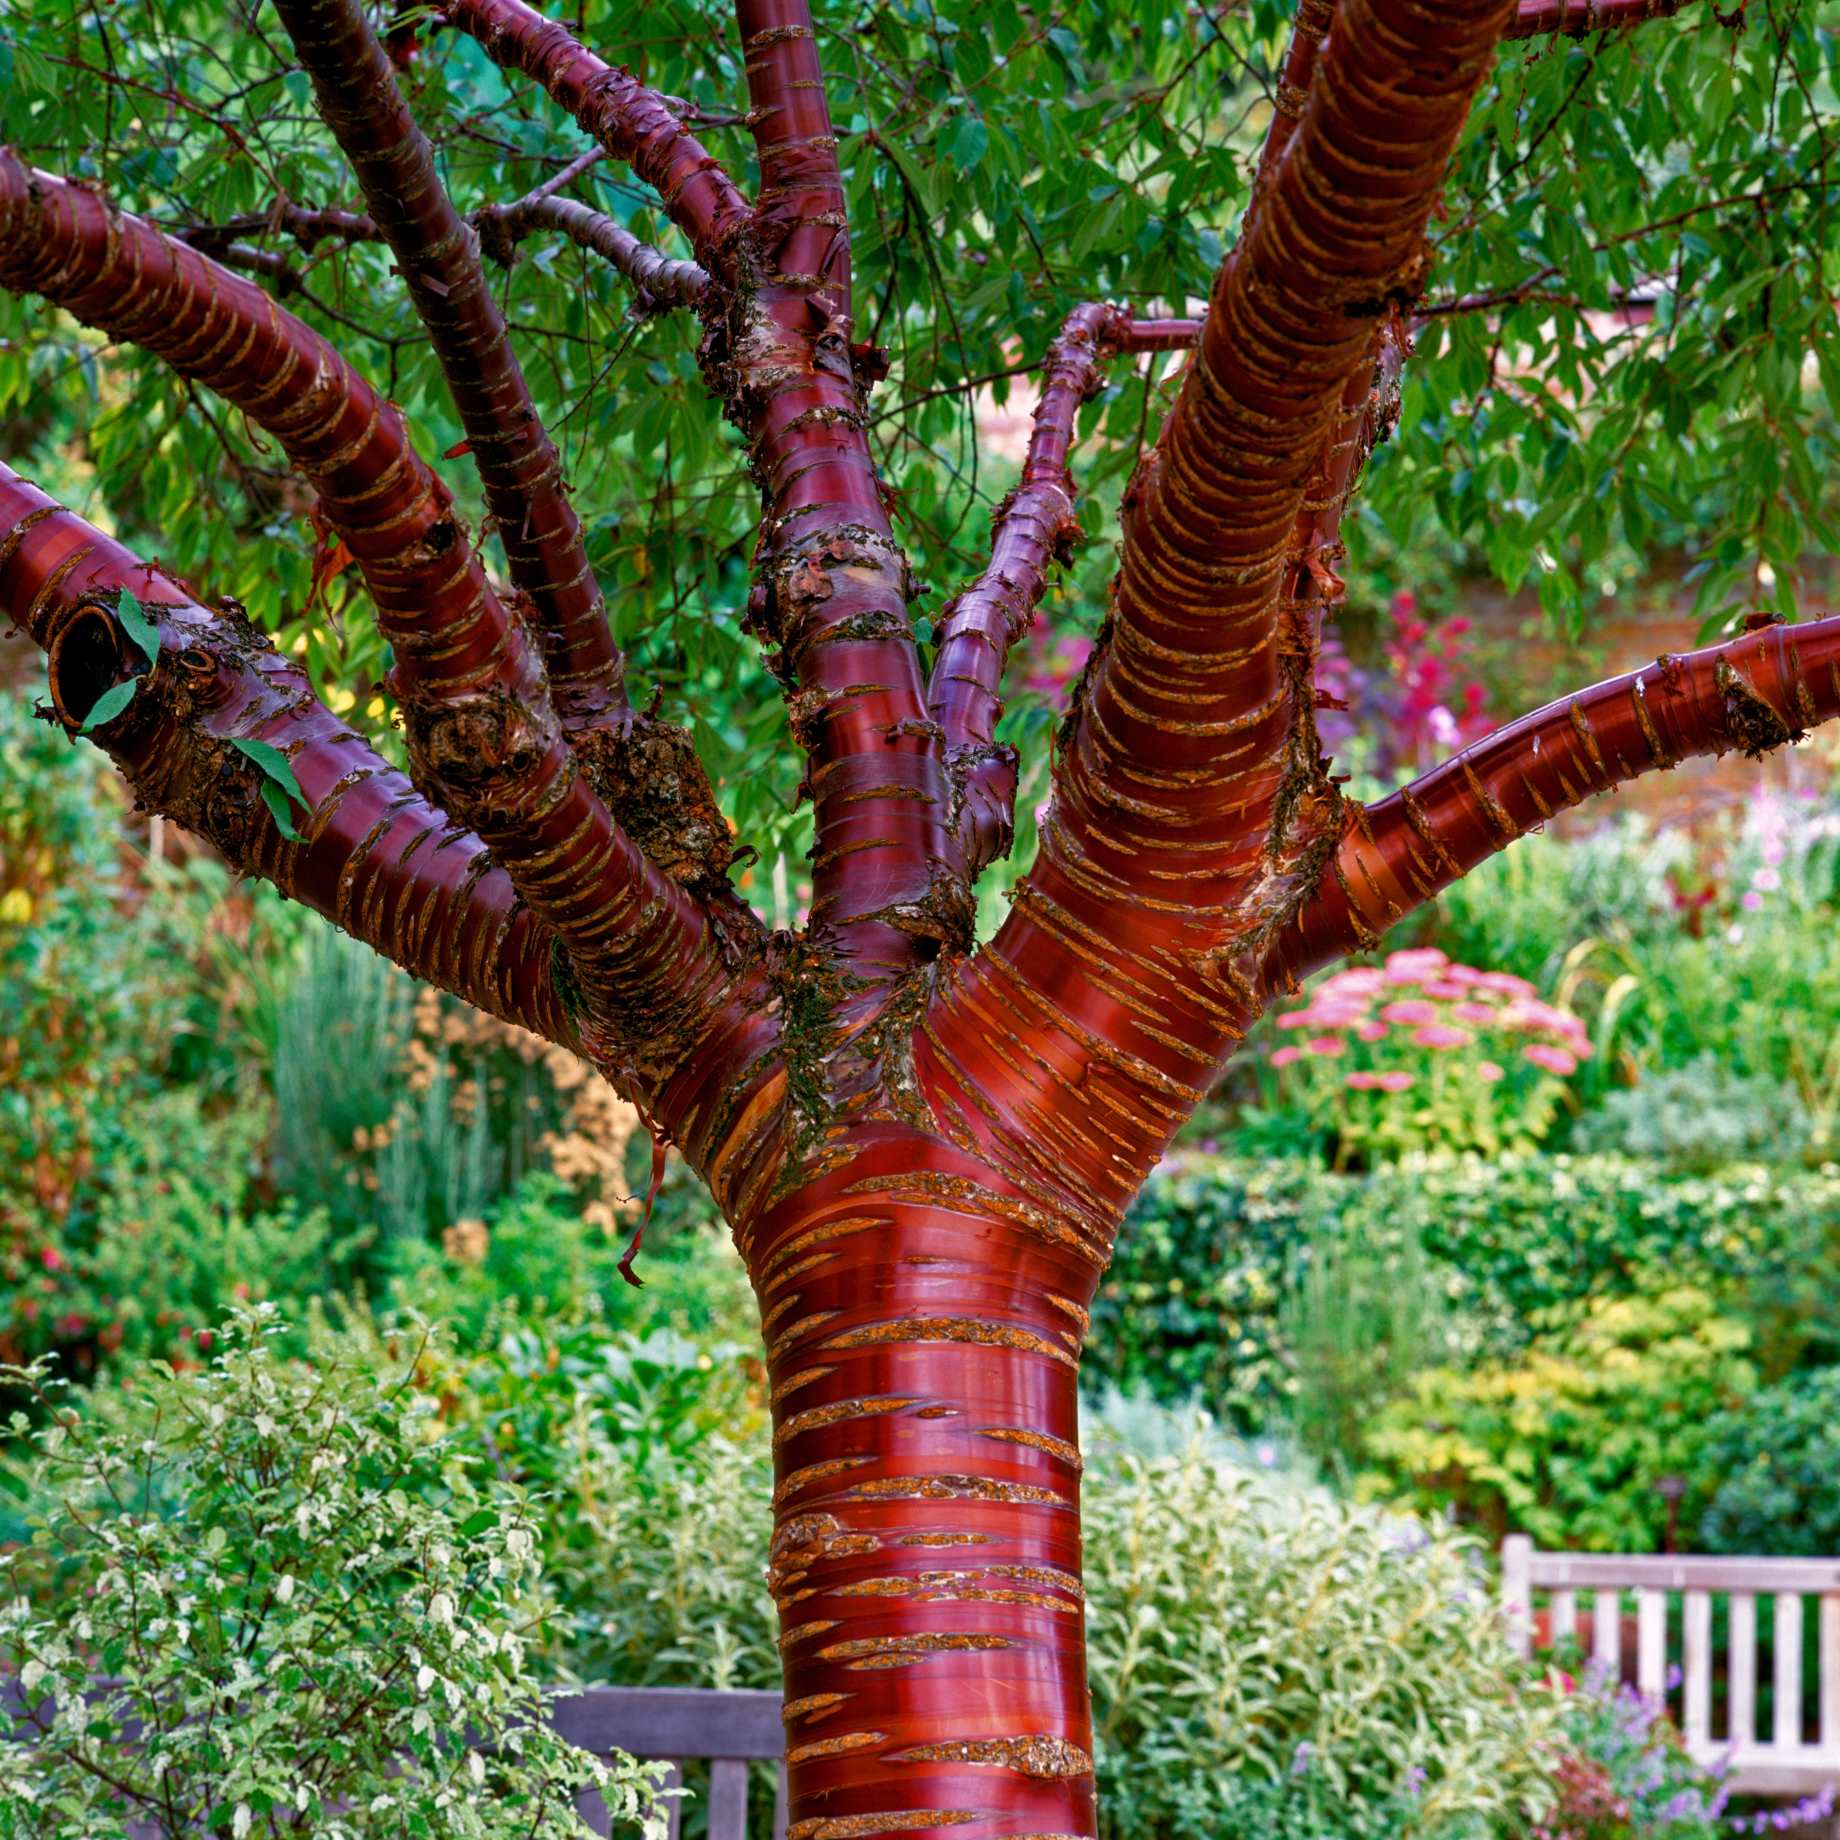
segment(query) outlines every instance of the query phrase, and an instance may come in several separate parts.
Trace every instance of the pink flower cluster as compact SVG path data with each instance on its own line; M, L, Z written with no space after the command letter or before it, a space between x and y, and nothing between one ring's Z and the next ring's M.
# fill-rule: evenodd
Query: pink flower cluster
M1434 947L1394 951L1381 967L1355 967L1336 973L1320 984L1304 1007L1277 1016L1277 1027L1305 1037L1274 1050L1270 1063L1279 1069L1310 1057L1330 1059L1347 1053L1352 1042L1370 1046L1390 1040L1437 1053L1485 1045L1498 1051L1519 1041L1520 1056L1532 1066L1564 1078L1593 1052L1584 1024L1575 1014L1541 1000L1534 986L1520 977L1456 964ZM1418 1077L1409 1069L1358 1067L1344 1074L1343 1083L1352 1090L1398 1093L1411 1089ZM1507 1071L1498 1059L1484 1058L1474 1066L1475 1077L1487 1085L1504 1080Z

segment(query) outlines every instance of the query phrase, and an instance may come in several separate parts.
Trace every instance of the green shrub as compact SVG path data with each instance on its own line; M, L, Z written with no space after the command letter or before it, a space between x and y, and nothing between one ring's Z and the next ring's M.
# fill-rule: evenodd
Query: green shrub
M1116 1450L1096 1452L1085 1490L1089 1649L1099 1750L1102 1832L1121 1840L1251 1840L1274 1832L1299 1836L1476 1836L1499 1833L1544 1807L1547 1794L1547 1745L1558 1712L1550 1694L1522 1686L1476 1552L1458 1537L1341 1504L1325 1494L1257 1485L1194 1448L1152 1460Z
M1680 1285L1651 1295L1593 1300L1580 1311L1553 1320L1520 1358L1464 1371L1443 1368L1417 1376L1408 1396L1391 1404L1365 1434L1362 1446L1375 1467L1361 1480L1364 1493L1409 1501L1424 1513L1450 1512L1498 1537L1510 1530L1527 1532L1543 1547L1646 1553L1659 1547L1669 1510L1656 1485L1668 1476L1682 1479L1689 1522L1709 1494L1709 1421L1755 1388L1747 1326L1728 1317L1709 1293Z
M1840 1550L1840 1367L1795 1376L1760 1392L1712 1422L1707 1439L1705 1462L1718 1485L1698 1527L1702 1549L1717 1553L1826 1557Z
M1705 1173L1734 1162L1796 1162L1808 1151L1814 1130L1800 1095L1789 1083L1739 1074L1722 1065L1712 1053L1702 1053L1685 1065L1646 1074L1635 1087L1608 1094L1600 1108L1580 1121L1572 1139L1580 1150L1615 1153Z
M387 1268L388 1294L400 1304L447 1325L463 1346L486 1347L521 1316L564 1324L598 1313L612 1328L670 1328L692 1336L755 1337L757 1316L746 1274L723 1227L708 1227L679 1208L647 1232L645 1250L634 1267L642 1288L635 1288L619 1273L628 1235L585 1221L579 1200L554 1174L533 1173L486 1219L446 1233L440 1245L403 1237L389 1242Z
M1414 1244L1422 1250L1429 1297L1463 1354L1508 1359L1527 1346L1540 1316L1593 1298L1631 1295L1657 1270L1717 1292L1754 1321L1758 1359L1767 1374L1840 1356L1840 1329L1819 1302L1840 1243L1840 1171L1738 1165L1706 1175L1672 1173L1622 1158L1550 1156L1381 1170L1363 1177L1334 1176L1299 1163L1253 1164L1193 1155L1179 1159L1153 1179L1130 1213L1096 1304L1085 1368L1093 1378L1175 1399L1197 1396L1241 1430L1257 1430L1294 1412L1299 1358L1284 1321L1314 1248L1358 1247L1369 1261L1410 1263Z
M251 1312L225 1326L209 1369L186 1375L143 1369L139 1410L114 1423L65 1411L40 1435L46 1522L32 1547L13 1561L14 1584L36 1583L37 1610L22 1595L0 1620L0 1660L19 1676L25 1708L12 1732L0 1730L0 1836L7 1840L83 1840L136 1819L167 1840L211 1830L241 1836L304 1824L340 1840L393 1840L416 1833L508 1840L581 1833L573 1795L595 1783L625 1820L646 1816L653 1785L628 1759L609 1770L547 1728L522 1633L538 1562L534 1511L501 1484L487 1496L454 1441L432 1437L426 1405L397 1378L332 1367L296 1369L277 1358L273 1317Z

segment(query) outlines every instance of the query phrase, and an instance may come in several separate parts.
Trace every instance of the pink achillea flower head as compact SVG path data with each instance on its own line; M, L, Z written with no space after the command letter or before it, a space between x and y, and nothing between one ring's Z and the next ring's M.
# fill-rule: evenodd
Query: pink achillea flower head
M1371 1043L1382 1039L1390 1032L1385 1022L1377 1019L1371 1019L1360 1024L1356 1030L1356 1034L1361 1041Z
M1482 1061L1476 1069L1477 1077L1485 1083L1493 1084L1505 1077L1505 1070L1495 1061Z
M1308 1054L1320 1057L1340 1056L1345 1050L1346 1044L1339 1036L1315 1036L1303 1044L1303 1051Z
M1414 1074L1401 1070L1392 1070L1375 1075L1375 1082L1378 1089L1393 1093L1399 1093L1408 1090L1416 1083Z
M1381 1018L1387 1022L1405 1025L1432 1024L1438 1020L1438 1012L1434 1003L1421 999L1401 999L1385 1006L1380 1012Z
M1444 1024L1431 1024L1416 1029L1411 1038L1415 1044L1436 1050L1454 1049L1468 1045L1474 1039L1469 1031Z
M1287 1045L1274 1051L1270 1057L1271 1065L1278 1068L1289 1065L1302 1058L1302 1049L1292 1045Z

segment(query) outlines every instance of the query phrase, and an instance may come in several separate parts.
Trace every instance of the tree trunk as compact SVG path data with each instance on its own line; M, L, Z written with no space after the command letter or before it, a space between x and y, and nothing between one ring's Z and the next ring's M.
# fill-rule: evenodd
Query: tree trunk
M1096 1249L1001 1174L938 1138L903 1125L859 1127L836 1166L749 1217L737 1232L760 1302L770 1375L776 1478L770 1580L781 1622L794 1840L833 1840L951 1826L971 1835L1087 1836L1095 1830L1091 1721L1084 1666L1076 1367L1098 1269Z

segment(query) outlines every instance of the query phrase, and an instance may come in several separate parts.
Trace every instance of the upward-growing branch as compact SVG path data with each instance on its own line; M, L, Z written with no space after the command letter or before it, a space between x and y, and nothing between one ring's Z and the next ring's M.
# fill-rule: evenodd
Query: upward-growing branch
M812 919L861 980L872 983L894 976L945 944L970 944L970 893L948 860L949 795L941 733L929 715L907 605L913 586L894 538L865 432L863 397L852 363L849 245L837 156L809 8L802 0L740 0L737 6L763 187L759 207L737 249L736 279L704 349L709 375L745 436L764 511L750 615L789 691L795 734L810 761L806 783L815 809Z
M622 665L562 477L559 457L538 416L481 261L477 234L458 213L434 169L432 155L398 88L390 61L356 0L275 0L314 88L319 110L357 174L371 216L389 244L448 382L505 552L512 582L528 599L558 713L568 730L623 724L627 710Z

